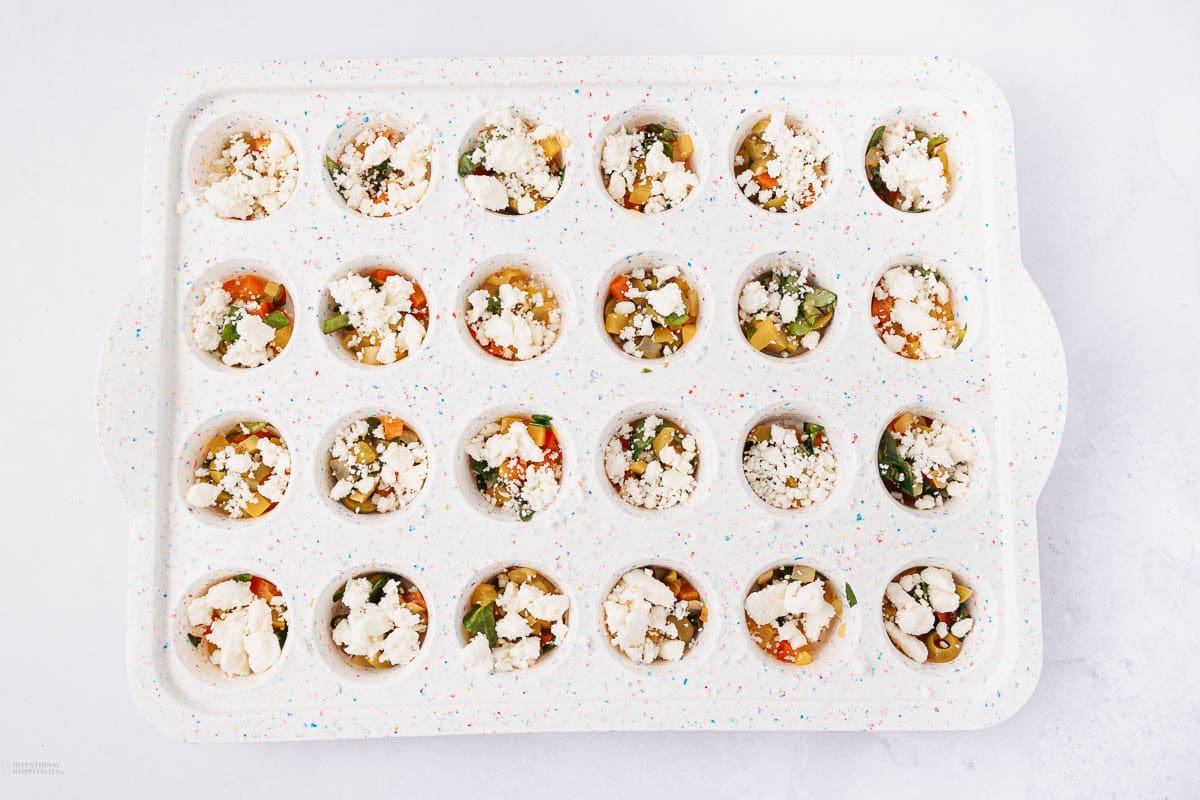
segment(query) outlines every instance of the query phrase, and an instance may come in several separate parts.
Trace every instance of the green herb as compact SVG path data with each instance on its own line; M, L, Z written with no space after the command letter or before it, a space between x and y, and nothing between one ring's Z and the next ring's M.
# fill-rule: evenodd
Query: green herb
M337 162L327 155L325 158L325 165L330 176L336 178L344 173L344 168Z
M267 325L277 330L288 327L291 323L286 314L280 310L275 310L265 316L264 321Z
M535 513L524 498L517 496L514 500L519 520L523 522L527 522L531 520Z
M369 429L378 427L382 425L382 422L380 418L375 416L369 416L364 420L367 424Z
M489 603L474 609L465 616L463 621L464 629L472 638L481 632L486 636L490 647L495 647L498 641L495 626L495 617L493 603Z
M478 166L472 159L473 150L462 154L458 162L458 175L465 176L472 174Z
M886 483L897 489L910 498L918 497L914 489L914 481L910 467L898 453L896 441L891 431L885 431L881 438L878 453L878 463L881 474Z
M801 278L799 274L792 272L783 273L779 278L779 288L782 293L789 294L802 294L807 285Z
M848 607L852 608L856 606L857 602L857 599L852 587L848 581L845 585L845 591Z
M288 629L286 628L274 631L275 633L281 648L285 645L288 633Z
M487 304L487 311L494 314L498 314L502 313L502 305L498 294L488 295Z
M482 461L470 458L470 464L477 488L482 492L486 492L496 481L498 476L498 468L488 468L486 461Z
M538 427L548 429L552 428L551 424L552 416L541 414L533 414L531 417L531 427Z
M672 314L665 317L663 322L669 327L675 327L680 326L686 323L690 320L690 316L686 313L680 313L678 314Z
M882 125L875 129L868 143L868 149L874 148L880 145L886 126Z
M806 421L803 425L803 432L807 436L803 444L809 454L815 453L815 441L816 437L824 432L824 426Z
M335 603L341 602L344 595L345 587L344 585L334 593L331 600Z
M377 194L382 188L384 183L394 172L389 160L384 161L367 169L364 173L364 180L370 187L370 191Z
M375 278L371 276L368 276L369 282L372 288L377 291L382 288L383 284Z
M654 436L647 436L645 421L636 426L630 439L632 460L636 461L640 460L641 454L652 448Z
M267 423L262 421L256 421L254 422L241 423L241 427L245 433L253 434L258 433L267 428Z
M376 604L382 600L386 585L389 581L398 580L398 576L388 573L384 573L373 582L371 588L368 598L368 602Z
M222 329L220 335L220 340L223 342L231 342L235 341L239 338L239 334L235 326L235 322L228 322Z
M347 314L342 313L331 317L323 321L322 326L323 333L329 334L350 326L350 321Z
M928 155L932 158L935 154L935 151L948 140L946 136L942 135L932 137L928 140L927 151Z
M954 345L953 344L953 348L956 349L962 344L965 339L966 331L966 325L960 326L958 336Z
M236 575L231 579L241 582L248 582L252 580L253 576L247 572L242 574Z
M187 638L190 644L194 647L198 647L201 643L201 638L191 634L187 634Z
M642 370L641 370L643 374L647 374L652 372L651 368L647 367L643 367Z

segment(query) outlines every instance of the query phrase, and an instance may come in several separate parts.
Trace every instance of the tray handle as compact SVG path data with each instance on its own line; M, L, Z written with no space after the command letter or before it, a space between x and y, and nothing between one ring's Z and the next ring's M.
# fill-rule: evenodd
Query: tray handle
M1026 270L1023 280L1015 281L1015 293L1021 296L1015 306L1023 309L1024 321L1005 332L1010 341L1004 350L1010 361L1005 367L1020 378L1009 381L1008 394L1014 414L1012 456L1014 463L1013 477L1025 496L1035 502L1047 482L1062 441L1067 413L1068 379L1063 342L1047 302Z
M161 306L155 299L151 281L144 275L140 275L113 319L100 358L96 380L95 415L98 438L106 465L130 514L136 517L150 512L153 507L151 497L155 467L155 452L161 419L159 406L158 361L162 356Z

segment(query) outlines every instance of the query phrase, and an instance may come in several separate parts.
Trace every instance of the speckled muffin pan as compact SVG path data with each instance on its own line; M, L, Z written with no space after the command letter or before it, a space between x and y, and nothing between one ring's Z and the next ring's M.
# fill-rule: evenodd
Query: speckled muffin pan
M102 446L131 518L127 661L135 702L158 727L179 739L235 741L538 731L702 729L962 729L991 725L1010 716L1030 697L1041 669L1042 640L1035 504L1058 448L1066 407L1065 359L1053 320L1020 260L1011 116L998 87L974 67L946 59L788 58L505 59L287 63L206 69L175 81L155 107L148 131L141 272L111 331L98 373L97 417ZM512 563L534 566L570 596L570 632L549 657L523 673L479 674L463 668L460 620L476 579ZM518 107L568 136L562 188L546 207L524 217L492 214L470 200L457 170L461 149L496 107ZM278 664L250 679L228 679L195 658L186 640L186 598L220 577L249 572L275 582L287 602L289 633ZM357 517L329 499L325 452L338 427L361 413L391 413L411 424L429 450L429 479L413 504L390 515ZM197 452L209 434L237 419L263 419L277 427L293 454L292 482L280 506L259 519L227 521L191 509L184 500ZM321 329L331 279L370 265L396 269L420 282L431 318L423 346L396 364L374 368L355 363ZM526 524L498 516L479 499L463 451L482 423L510 413L551 415L563 452L563 487L553 505ZM674 664L635 666L618 653L602 630L601 603L620 575L636 565L669 565L688 575L709 606L699 645ZM324 160L344 134L374 115L426 127L431 141L430 186L413 209L384 219L350 211L332 185ZM224 367L192 344L190 319L197 287L246 266L287 285L295 315L293 336L279 357L254 370ZM742 604L757 575L780 562L808 564L858 598L816 663L800 667L770 662L748 635ZM648 108L669 117L693 136L699 184L678 208L645 217L615 205L601 183L597 148L614 121ZM398 572L420 589L429 605L429 628L413 664L373 673L348 667L329 642L330 597L350 576L379 571ZM880 432L906 408L933 411L970 431L979 450L970 493L938 513L921 515L886 494L875 465ZM607 283L647 253L677 263L702 296L695 338L669 359L637 360L622 353L603 329ZM749 203L734 183L732 160L746 127L773 109L809 122L831 149L829 191L807 210L775 215ZM283 208L259 220L221 220L202 202L194 182L197 160L225 131L264 125L285 133L299 158L298 186ZM738 289L779 253L808 260L820 285L838 294L837 312L817 350L788 360L752 350L738 328ZM917 563L947 566L973 586L975 627L956 662L918 667L892 647L880 620L885 585ZM603 474L602 451L611 431L651 410L677 421L696 437L701 459L692 500L670 510L634 512L617 497ZM968 335L951 357L909 362L884 348L871 327L871 293L885 267L916 256L950 279ZM840 467L833 495L817 507L783 512L757 500L741 472L742 445L756 421L791 414L825 425ZM563 313L559 338L546 354L524 364L493 359L472 341L462 321L466 295L491 269L523 263L552 285ZM927 213L902 213L884 204L869 187L862 157L875 127L896 117L934 122L954 143L954 183L946 206Z

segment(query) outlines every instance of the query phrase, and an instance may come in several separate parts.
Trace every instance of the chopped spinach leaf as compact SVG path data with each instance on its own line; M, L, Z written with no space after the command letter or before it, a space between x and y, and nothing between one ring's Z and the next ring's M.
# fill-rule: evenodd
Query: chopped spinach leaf
M868 143L868 149L874 148L880 145L886 126L882 125L875 129Z
M497 314L502 313L502 304L498 295L499 294L493 294L488 296L487 303L487 309L490 313Z
M494 603L490 602L485 605L475 608L464 617L463 624L466 631L472 638L476 635L481 633L485 635L491 647L495 647L498 640L495 628L495 622Z
M878 463L881 475L886 483L911 498L916 497L912 472L909 466L899 454L894 436L890 430L885 431L880 441L878 456Z
M857 605L857 598L851 585L848 581L845 585L845 593L848 607L852 608Z

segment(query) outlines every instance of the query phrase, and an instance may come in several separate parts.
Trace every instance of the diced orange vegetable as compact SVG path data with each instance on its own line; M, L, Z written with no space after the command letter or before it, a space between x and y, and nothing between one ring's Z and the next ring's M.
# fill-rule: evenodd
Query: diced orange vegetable
M428 608L425 600L421 592L415 589L412 591L404 594L402 598L405 603L412 603L426 609Z
M420 286L414 283L413 286L413 291L410 297L410 301L414 308L419 308L425 306L427 301L426 295L420 287Z
M266 282L262 279L253 275L244 275L229 280L224 283L222 288L231 295L232 299L249 302L259 300L265 292Z
M628 275L619 275L611 281L609 289L610 293L619 300L623 301L627 299L627 293L630 288L630 279Z
M250 582L250 589L252 594L268 602L273 598L280 594L276 586L271 582L259 577L253 576Z
M404 421L396 417L386 416L379 416L384 439L394 439L398 438L403 434L405 426Z
M700 596L698 590L688 582L684 581L681 584L678 596L680 600L688 601L693 600L699 600Z
M380 283L385 283L388 278L398 274L394 271L382 268L376 268L367 273L367 276Z
M772 189L779 186L779 181L775 178L771 176L766 172L762 172L754 177L762 189Z
M894 300L890 296L882 299L872 297L871 312L873 318L880 321L890 321Z
M791 646L789 642L785 640L780 640L776 646L774 653L775 659L788 663L794 663L796 659L796 655L795 651Z

